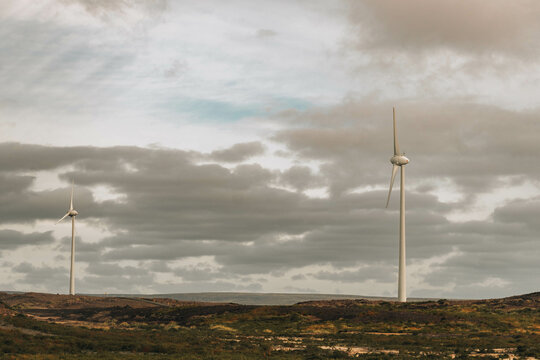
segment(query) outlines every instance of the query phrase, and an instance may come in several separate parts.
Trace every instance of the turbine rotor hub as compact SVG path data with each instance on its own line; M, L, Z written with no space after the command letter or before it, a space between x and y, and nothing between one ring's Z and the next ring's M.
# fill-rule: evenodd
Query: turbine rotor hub
M69 213L69 216L72 217L79 215L77 214L79 213L75 210L71 210Z
M402 166L408 164L410 160L406 157L403 155L394 155L390 160L390 161L393 165Z

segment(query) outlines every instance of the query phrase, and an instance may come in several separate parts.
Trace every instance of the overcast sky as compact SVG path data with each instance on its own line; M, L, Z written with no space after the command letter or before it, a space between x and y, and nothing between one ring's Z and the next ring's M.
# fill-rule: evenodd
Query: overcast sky
M401 149L412 161L407 167L407 255L409 296L460 298L500 297L539 290L540 146L540 21L540 3L535 0L327 0L224 1L142 0L4 0L0 7L0 290L68 292L70 222L53 225L69 208L69 185L74 178L77 216L76 291L84 293L162 293L212 291L307 292L397 296L399 208L398 185L387 210L384 206L391 172L392 138L392 106L396 106Z

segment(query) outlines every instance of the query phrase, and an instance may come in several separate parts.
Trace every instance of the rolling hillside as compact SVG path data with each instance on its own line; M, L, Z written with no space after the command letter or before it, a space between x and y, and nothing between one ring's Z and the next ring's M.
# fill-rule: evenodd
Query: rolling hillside
M374 359L447 359L464 358L496 359L503 358L540 359L540 292L500 299L478 300L445 300L402 303L383 300L343 299L302 301L293 305L266 306L216 302L195 302L160 297L154 298L75 296L30 293L0 294L0 350L6 359L56 359L60 355L65 359L125 358L132 359Z

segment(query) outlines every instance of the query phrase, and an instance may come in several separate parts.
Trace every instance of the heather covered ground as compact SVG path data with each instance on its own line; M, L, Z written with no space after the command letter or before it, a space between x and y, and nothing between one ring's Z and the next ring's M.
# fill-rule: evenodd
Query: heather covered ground
M0 294L0 351L5 359L116 359L333 359L361 358L366 359L427 359L476 358L488 359L511 358L540 358L540 293L501 299L455 301L443 300L408 303L401 303L378 300L337 300L304 302L289 306L262 306L227 303L202 303L163 299L75 296L28 293L24 294Z

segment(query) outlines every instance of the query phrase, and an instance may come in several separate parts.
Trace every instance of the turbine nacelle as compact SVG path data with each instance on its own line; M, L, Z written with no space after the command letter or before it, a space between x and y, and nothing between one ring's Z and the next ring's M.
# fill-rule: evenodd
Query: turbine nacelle
M78 212L75 210L70 210L68 214L70 217L73 217L78 215Z
M394 165L398 166L402 166L408 164L410 160L406 157L403 155L395 155L391 157L390 162Z

